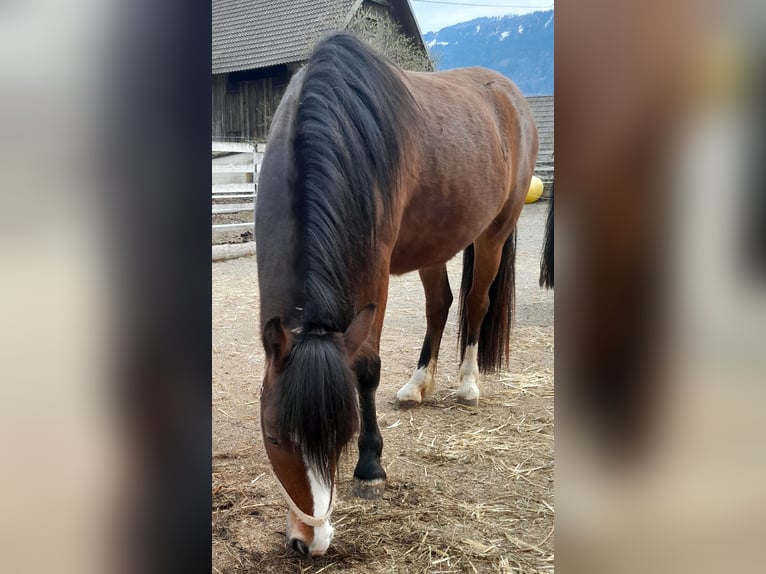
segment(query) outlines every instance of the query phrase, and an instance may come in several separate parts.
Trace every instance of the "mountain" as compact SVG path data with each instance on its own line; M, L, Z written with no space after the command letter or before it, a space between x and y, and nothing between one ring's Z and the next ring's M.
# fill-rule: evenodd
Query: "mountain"
M509 15L501 17L484 17L446 27L436 32L429 32L424 35L424 40L436 62L437 71L466 66L482 66L496 70L513 80L526 96L553 94L554 80L554 11L550 10L521 15Z

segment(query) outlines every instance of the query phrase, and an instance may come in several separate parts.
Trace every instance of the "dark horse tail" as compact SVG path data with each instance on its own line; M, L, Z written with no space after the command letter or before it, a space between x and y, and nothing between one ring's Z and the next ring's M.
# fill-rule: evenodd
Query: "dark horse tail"
M478 343L477 357L479 369L484 373L496 371L501 368L504 358L506 365L509 360L509 345L514 305L515 279L516 231L514 230L504 244L499 269L489 291L489 307L481 325ZM472 284L475 253L473 244L464 249L459 313L461 358L463 357L468 341L466 309L466 298Z
M298 229L299 274L304 292L301 326L302 335L297 339L281 384L283 414L280 430L301 443L305 455L323 474L331 471L323 465L352 438L358 418L354 379L336 339L348 328L357 312L358 281L374 275L376 239L380 226L386 226L402 172L401 161L406 155L407 135L416 124L415 102L396 68L353 35L338 32L318 43L302 73L292 126L292 158L295 164L291 174L292 206Z
M554 287L554 197L552 188L551 198L549 204L542 255L541 257L539 282L540 286L550 289Z

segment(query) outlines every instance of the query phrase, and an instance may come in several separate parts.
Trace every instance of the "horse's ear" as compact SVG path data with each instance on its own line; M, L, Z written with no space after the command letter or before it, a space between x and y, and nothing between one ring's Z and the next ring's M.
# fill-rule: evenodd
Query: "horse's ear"
M344 337L346 353L349 359L353 358L359 349L369 336L371 328L375 318L376 310L376 303L370 303L361 310L359 312L353 320L345 332Z
M270 357L278 369L289 353L292 346L292 338L289 332L282 328L280 317L274 317L267 322L264 328L263 337L264 348L268 357Z

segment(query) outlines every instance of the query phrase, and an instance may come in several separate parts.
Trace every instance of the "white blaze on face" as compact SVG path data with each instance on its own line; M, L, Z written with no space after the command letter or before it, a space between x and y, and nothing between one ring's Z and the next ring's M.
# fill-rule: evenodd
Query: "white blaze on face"
M307 471L307 476L311 490L313 503L313 517L318 518L324 516L330 507L332 495L332 485L328 485L321 477L318 473L315 472L305 459L304 461ZM328 549L335 531L328 520L320 526L314 528L314 537L309 549L310 555L323 555Z

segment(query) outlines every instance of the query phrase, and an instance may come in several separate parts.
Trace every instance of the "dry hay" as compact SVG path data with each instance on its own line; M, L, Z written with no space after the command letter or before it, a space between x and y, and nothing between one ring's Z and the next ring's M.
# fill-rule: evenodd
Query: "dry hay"
M338 497L332 520L337 534L326 557L311 559L301 558L284 546L284 518L287 509L271 483L273 479L265 469L253 478L228 487L220 480L220 473L213 476L213 520L218 551L229 554L228 567L218 571L287 572L515 572L553 572L553 431L552 406L541 414L540 401L552 405L552 374L531 370L513 377L492 377L494 392L483 399L480 410L456 405L454 391L446 391L416 411L389 411L378 418L387 441L383 459L389 478L383 498L372 502L351 495L356 449L351 449L339 469ZM263 519L279 525L269 538L272 548L261 552L228 535L230 522L241 522L242 514ZM227 455L215 463L237 461L239 455ZM456 431L445 434L442 429L449 424ZM390 434L399 430L397 440Z

